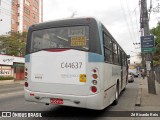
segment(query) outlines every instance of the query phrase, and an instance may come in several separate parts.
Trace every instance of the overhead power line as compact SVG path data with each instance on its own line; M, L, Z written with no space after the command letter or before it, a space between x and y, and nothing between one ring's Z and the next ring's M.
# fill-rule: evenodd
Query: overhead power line
M129 5L128 0L126 0L126 2L127 10L129 14L128 13L130 24L131 22L131 27L132 29L130 30L134 31L131 33L133 33L133 37L135 44L137 42L136 39L135 35L136 37L135 32L133 25L133 20L131 14L130 6Z
M129 25L129 23L128 23L125 11L124 7L121 1L121 0L120 1L120 3L123 15L128 29L130 36L131 39L130 39L132 43L133 43L134 43L133 39ZM132 45L133 45L134 44L132 44Z
M139 2L138 5L135 8L133 12L135 13L135 18L136 18L136 27L137 27L138 40L140 36L140 32L139 31L141 31L139 30L138 17L137 17L137 9L139 5ZM136 5L134 4L134 6ZM134 0L135 1L135 0ZM135 3L135 2L134 3Z

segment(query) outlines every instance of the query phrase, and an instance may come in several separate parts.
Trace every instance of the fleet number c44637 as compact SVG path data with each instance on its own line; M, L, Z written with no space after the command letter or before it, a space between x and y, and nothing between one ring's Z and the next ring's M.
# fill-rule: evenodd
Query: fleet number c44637
M67 68L76 69L80 69L82 66L82 62L68 62L70 63L66 62L62 62L61 64L61 68Z

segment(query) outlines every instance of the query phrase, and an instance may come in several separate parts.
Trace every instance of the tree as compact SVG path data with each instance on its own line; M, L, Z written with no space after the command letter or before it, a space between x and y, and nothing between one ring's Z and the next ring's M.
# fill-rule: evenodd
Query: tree
M156 51L153 56L153 59L154 65L160 64L160 22L158 23L156 28L152 28L150 31L150 33L156 36L155 41L156 39Z
M26 38L27 34L26 32L20 33L12 32L10 35L6 36L0 36L0 47L1 53L3 52L8 55L20 56L24 56L25 54Z

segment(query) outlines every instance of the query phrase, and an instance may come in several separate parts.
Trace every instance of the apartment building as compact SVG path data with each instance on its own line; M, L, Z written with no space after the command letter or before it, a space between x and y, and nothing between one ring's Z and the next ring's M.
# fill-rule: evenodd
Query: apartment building
M1 32L0 30L0 35L6 33L13 31L16 32L26 32L28 30L29 26L35 23L38 23L43 21L43 0L0 0L0 20L2 19L2 22L1 20L0 25L1 27L2 23L5 28L6 26L10 29L9 30L7 29ZM8 21L6 23L5 21L7 17ZM2 18L1 19L1 16L5 16Z

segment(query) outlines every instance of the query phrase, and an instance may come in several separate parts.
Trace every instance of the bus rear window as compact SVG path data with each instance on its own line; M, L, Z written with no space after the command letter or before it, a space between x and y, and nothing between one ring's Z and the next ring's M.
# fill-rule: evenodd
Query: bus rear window
M89 50L89 27L87 26L76 26L72 27L64 27L56 28L46 29L34 31L32 32L31 49L32 52L38 51L43 49L58 48L70 48L74 49L85 50L85 51Z

